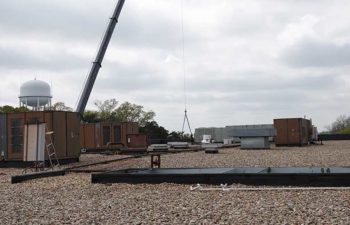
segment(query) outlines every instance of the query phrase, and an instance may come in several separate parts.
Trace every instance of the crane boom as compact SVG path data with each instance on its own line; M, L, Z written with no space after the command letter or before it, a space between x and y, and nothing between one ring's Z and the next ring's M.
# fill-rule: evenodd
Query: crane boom
M78 106L77 104L76 112L80 113L82 115L84 111L97 76L100 68L101 68L103 59L109 43L115 27L118 21L119 16L123 6L125 0L118 0L115 10L112 17L110 19L107 29L105 33L98 52L96 57L93 63L87 79L83 90L79 99Z

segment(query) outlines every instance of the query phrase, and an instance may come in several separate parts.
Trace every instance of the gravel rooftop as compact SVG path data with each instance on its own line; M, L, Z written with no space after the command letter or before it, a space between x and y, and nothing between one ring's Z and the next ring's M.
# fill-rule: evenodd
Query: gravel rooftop
M21 169L0 169L0 224L350 224L350 190L298 190L288 191L284 190L262 191L190 191L190 185L165 184L155 185L140 185L118 184L107 185L90 183L90 174L82 173L71 173L64 176L39 179L17 184L10 184L10 175L21 174ZM305 147L277 148L273 147L269 150L257 150L221 149L219 154L212 155L202 152L172 154L162 156L162 167L212 167L271 166L350 166L350 141L330 141L320 145L316 145ZM134 167L149 167L150 157L136 159L92 166L88 169L105 169L109 170ZM127 157L94 155L81 155L81 161L73 165L81 165L98 161Z

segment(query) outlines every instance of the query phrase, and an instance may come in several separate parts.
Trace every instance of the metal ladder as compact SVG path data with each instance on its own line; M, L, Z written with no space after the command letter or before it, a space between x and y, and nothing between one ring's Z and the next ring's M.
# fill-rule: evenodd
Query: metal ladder
M60 164L56 154L56 151L52 140L52 136L54 133L54 131L48 131L48 129L46 129L45 138L46 149L50 165L50 166L53 170L56 167L60 168Z

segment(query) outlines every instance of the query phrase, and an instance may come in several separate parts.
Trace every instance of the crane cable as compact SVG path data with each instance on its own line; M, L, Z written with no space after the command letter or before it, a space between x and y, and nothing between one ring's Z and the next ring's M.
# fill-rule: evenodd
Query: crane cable
M181 22L182 40L182 59L183 75L183 79L184 95L185 111L187 108L187 98L186 75L186 66L185 49L185 45L184 28L184 23L183 6L183 0L181 0Z
M184 105L185 107L183 123L182 128L182 134L184 134L184 129L186 121L192 138L193 136L190 125L189 120L187 114L187 95L186 76L186 67L185 48L185 44L184 25L184 17L183 8L184 0L181 0L181 22L182 40L182 59L183 73L183 77L184 95Z

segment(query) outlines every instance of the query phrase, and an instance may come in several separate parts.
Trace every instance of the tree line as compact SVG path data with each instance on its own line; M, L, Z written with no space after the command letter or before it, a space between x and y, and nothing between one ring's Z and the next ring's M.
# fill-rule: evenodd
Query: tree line
M326 127L327 129L327 133L332 133L337 134L335 133L342 134L350 134L350 116L342 115L341 115L336 118L336 119L332 124Z

